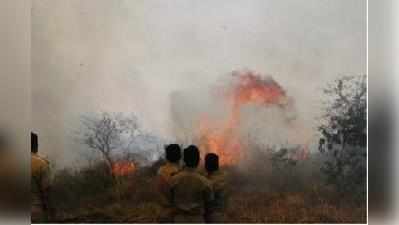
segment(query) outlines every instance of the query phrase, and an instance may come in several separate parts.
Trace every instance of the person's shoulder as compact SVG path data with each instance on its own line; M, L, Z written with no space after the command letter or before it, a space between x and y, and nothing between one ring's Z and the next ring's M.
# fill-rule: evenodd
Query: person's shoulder
M42 174L45 173L49 172L50 168L50 166L49 161L44 158L41 157L37 155L32 155L31 158L31 171L32 175Z
M170 181L171 179L171 184L175 184L179 182L182 179L188 176L188 174L183 170L179 170L181 171L178 171L175 175L171 176Z
M176 164L170 164L168 169L172 172L170 173L175 173L180 171L181 169L180 165Z
M41 164L45 166L49 166L50 163L48 159L44 157L37 154L33 154L31 155L32 161L35 161L33 162L37 163Z
M226 171L222 171L220 170L215 173L215 177L220 178L226 178L228 175Z
M211 181L209 182L216 183L221 182L225 180L226 180L226 173L219 171L213 173L212 174L207 176L207 178Z
M205 176L200 173L195 173L194 176L201 181L201 182L204 186L209 187L211 186L211 181Z
M158 171L158 174L172 175L172 176L176 174L180 171L180 169L179 165L171 164L166 164L162 166L161 166Z
M157 173L160 175L164 173L166 168L164 167L167 165L161 165L158 170Z

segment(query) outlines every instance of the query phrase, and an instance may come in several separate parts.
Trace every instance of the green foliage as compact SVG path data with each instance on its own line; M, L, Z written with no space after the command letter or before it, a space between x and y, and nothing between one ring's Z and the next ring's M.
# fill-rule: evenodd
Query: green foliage
M361 199L366 197L366 172L367 168L366 164L367 126L367 89L366 76L348 76L338 79L324 90L329 100L326 104L324 118L324 122L319 128L323 138L320 139L319 150L327 158L321 169L326 176L327 183L335 185L341 193L350 193L355 197Z

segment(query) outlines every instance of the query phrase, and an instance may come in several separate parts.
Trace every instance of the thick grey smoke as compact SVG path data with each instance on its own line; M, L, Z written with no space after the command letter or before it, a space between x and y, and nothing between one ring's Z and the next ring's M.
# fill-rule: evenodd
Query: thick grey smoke
M34 0L32 6L32 109L33 129L39 133L42 154L47 155L58 167L71 167L80 157L84 147L73 142L70 134L78 125L78 119L81 114L100 111L134 112L147 130L168 139L174 138L171 104L172 95L186 89L207 89L235 69L248 68L272 75L295 99L298 113L307 127L314 127L321 108L321 88L329 81L342 74L364 74L366 70L366 2L362 0L349 0L331 1L323 0L297 1L259 0L245 1L182 1L145 0L140 1L76 0L66 1ZM202 96L193 96L192 101L202 102Z
M293 97L271 77L262 75L254 71L244 70L235 71L222 79L216 84L210 87L182 90L171 95L171 116L174 134L179 144L187 145L194 143L202 147L201 151L219 153L218 149L228 154L235 154L230 152L232 144L239 143L239 152L246 155L249 160L259 149L265 153L270 149L289 148L296 148L306 155L309 153L309 146L319 140L314 128L303 119L307 117L299 114ZM217 145L209 146L209 139L217 141ZM281 95L276 95L270 88L281 91ZM251 97L257 94L264 97ZM244 165L249 162L240 162ZM262 101L271 101L266 103Z

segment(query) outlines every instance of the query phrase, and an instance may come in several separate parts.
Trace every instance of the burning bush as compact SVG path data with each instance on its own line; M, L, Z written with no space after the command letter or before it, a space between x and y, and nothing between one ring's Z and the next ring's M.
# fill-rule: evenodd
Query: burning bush
M213 87L206 93L194 94L196 97L189 93L182 92L172 95L172 117L174 121L175 131L180 142L188 144L193 143L198 144L203 154L210 152L218 154L222 165L236 165L250 157L252 146L257 142L269 145L275 144L280 145L290 145L297 144L302 145L302 158L306 158L307 152L306 143L309 139L296 116L292 116L295 112L293 98L289 97L281 85L270 76L265 76L253 71L245 70L243 71L235 71L229 76L229 80L221 85ZM273 134L273 138L265 139ZM192 102L195 97L198 101ZM303 131L298 134L299 128ZM273 131L269 130L273 127Z
M112 172L114 176L126 176L130 175L134 173L136 169L136 167L134 163L129 161L118 161L113 164Z
M224 94L225 101L226 101L229 108L226 116L222 122L219 121L213 122L208 121L206 115L200 122L200 144L201 148L219 155L221 160L221 165L235 164L243 157L245 157L245 152L239 135L241 112L242 107L249 104L254 104L263 107L267 107L273 105L283 106L286 101L287 97L284 91L279 84L270 77L264 78L252 71L235 71L233 74L233 81L232 86L227 89ZM218 124L222 127L213 127L214 124Z

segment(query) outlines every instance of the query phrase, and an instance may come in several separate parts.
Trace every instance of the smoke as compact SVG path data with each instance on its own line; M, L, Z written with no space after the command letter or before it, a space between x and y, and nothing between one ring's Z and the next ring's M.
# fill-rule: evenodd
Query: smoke
M288 92L281 87L272 77L262 75L250 70L233 71L231 75L225 77L216 85L202 89L198 88L182 91L173 95L171 109L175 135L179 143L186 145L193 143L199 145L202 153L211 152L219 154L222 164L243 164L246 159L253 157L253 151L261 150L265 152L274 147L285 147L300 146L305 155L307 154L308 146L312 138L312 130L297 112L294 98L286 95Z
M180 121L188 137L192 137L190 127L198 108L209 108L213 106L210 88L217 83L224 83L223 78L234 69L246 67L269 73L295 98L296 114L306 126L314 128L320 111L321 89L327 82L342 74L361 74L366 72L366 4L362 1L324 1L312 0L305 3L296 1L265 1L261 0L245 1L160 1L154 0L138 1L74 0L68 1L34 0L32 4L32 127L39 135L40 152L58 167L73 167L87 149L71 139L71 130L79 128L79 118L83 113L104 111L117 112L134 112L147 130L158 136L173 140L181 136L175 129L175 111L179 112L178 117L186 118ZM225 115L221 106L214 115ZM181 101L175 98L185 98L184 105L178 105ZM200 90L198 95L195 90Z

